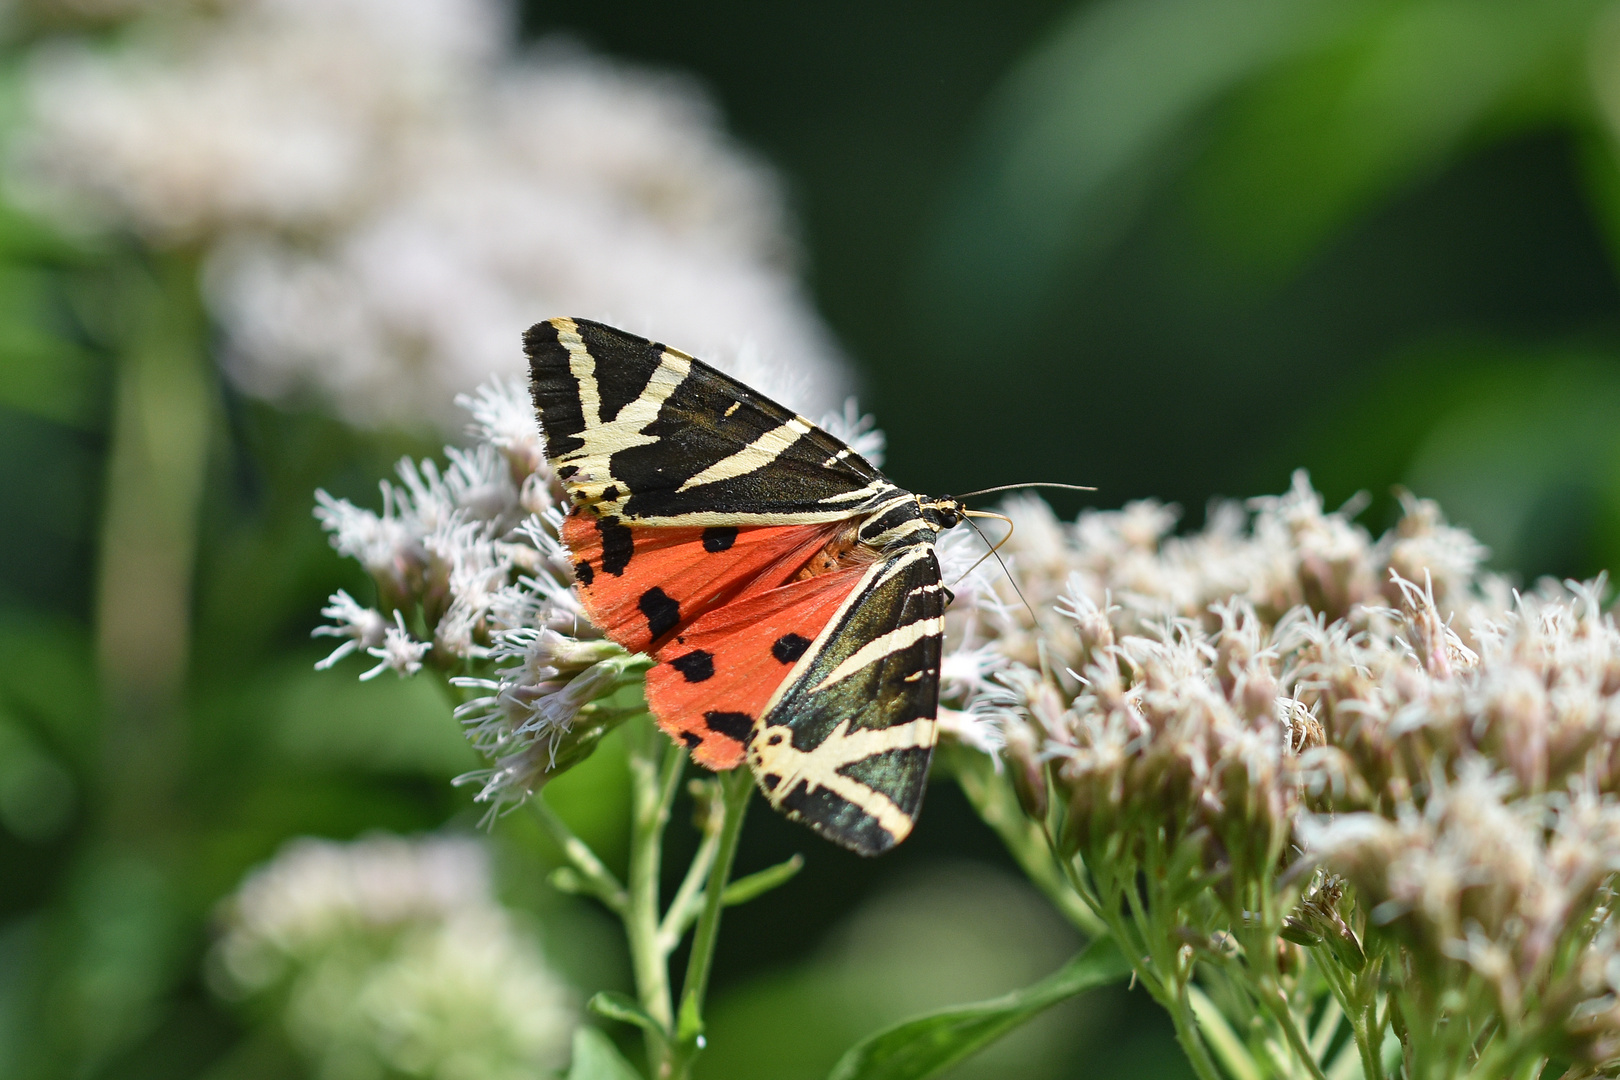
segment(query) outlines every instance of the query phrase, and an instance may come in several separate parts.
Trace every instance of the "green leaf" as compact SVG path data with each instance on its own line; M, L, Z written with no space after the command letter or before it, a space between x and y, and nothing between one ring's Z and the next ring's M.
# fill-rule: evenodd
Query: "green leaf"
M1587 124L1594 110L1590 86L1612 86L1613 46L1592 40L1594 0L1337 0L1102 0L1073 6L1073 13L1018 64L992 98L928 245L918 285L922 331L935 327L953 365L970 363L990 341L1004 348L1026 319L1046 313L1074 272L1092 270L1122 241L1143 207L1173 188L1223 253L1273 281L1292 271L1353 219L1479 146L1554 123Z
M581 1027L575 1031L572 1050L572 1061L566 1080L642 1080L639 1073L624 1058L605 1034L595 1028Z
M1588 0L1549 0L1529 5L1516 0L1415 0L1369 7L1318 48L1259 77L1234 96L1220 130L1195 172L1193 198L1213 236L1264 271L1289 272L1353 217L1488 140L1497 141L1570 113L1583 118L1590 107L1577 101L1587 84L1563 73L1590 63L1612 65L1612 47L1594 48L1588 39L1595 6Z
M866 1038L848 1051L832 1070L828 1080L914 1080L935 1075L998 1039L1051 1006L1083 991L1124 979L1131 967L1111 938L1098 939L1052 975L1030 986L990 1001L950 1008L908 1020Z
M676 1024L676 1039L683 1044L696 1044L703 1034L705 1025L701 1015L701 1010L696 994L689 991L683 998Z
M802 868L805 862L801 854L795 854L788 860L733 881L722 892L722 903L726 906L733 906L747 902L785 883L796 875Z
M649 1014L636 1002L625 994L612 991L602 991L593 996L588 1003L588 1009L596 1015L634 1025L651 1032L662 1038L667 1038L667 1033L661 1024Z

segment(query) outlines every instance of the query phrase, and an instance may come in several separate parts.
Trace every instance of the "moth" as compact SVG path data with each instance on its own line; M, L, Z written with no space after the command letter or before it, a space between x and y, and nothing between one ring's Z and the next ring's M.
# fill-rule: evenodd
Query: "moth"
M902 489L839 439L732 378L676 349L585 319L554 318L534 325L524 338L548 458L571 504L562 530L585 611L611 640L657 659L646 680L647 703L660 726L712 770L748 765L771 805L837 843L867 856L887 851L910 833L920 808L935 740L944 613L951 596L941 579L935 539L967 515L959 500L925 498Z

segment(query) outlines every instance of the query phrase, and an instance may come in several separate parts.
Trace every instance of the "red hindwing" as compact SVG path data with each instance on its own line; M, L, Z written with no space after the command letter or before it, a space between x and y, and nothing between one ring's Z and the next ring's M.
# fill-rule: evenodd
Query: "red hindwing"
M574 558L574 570L587 616L614 641L633 651L653 653L696 618L743 595L774 588L789 581L836 533L842 524L747 527L648 527L627 525L578 513L565 520L562 535Z
M696 619L658 652L660 663L648 673L646 687L648 704L663 730L687 743L694 759L712 769L723 770L740 764L751 729L776 689L859 582L866 567L857 566L743 596Z

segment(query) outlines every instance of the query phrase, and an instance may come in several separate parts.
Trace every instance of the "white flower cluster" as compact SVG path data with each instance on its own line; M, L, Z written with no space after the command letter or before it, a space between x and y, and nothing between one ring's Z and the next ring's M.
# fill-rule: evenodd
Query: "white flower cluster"
M1202 533L1172 538L1173 513L1148 502L1062 524L1034 499L1014 505L1010 564L1041 621L982 583L956 616L976 665L987 648L1004 662L991 684L967 682L963 703L1001 726L1008 780L1028 815L1056 829L1060 851L1081 853L1097 887L1111 876L1128 891L1143 873L1185 910L1154 915L1214 940L1264 925L1267 911L1295 910L1289 940L1332 946L1364 963L1360 933L1394 966L1406 1030L1438 1033L1408 1042L1421 1076L1473 1058L1482 1018L1505 1026L1491 1054L1548 1053L1597 1064L1620 1056L1620 945L1609 909L1620 855L1620 628L1598 605L1604 583L1541 586L1523 597L1479 568L1485 551L1465 532L1445 524L1433 504L1409 498L1398 526L1376 541L1342 513L1327 513L1301 474L1288 494L1215 510ZM1334 871L1299 902L1312 864ZM1199 885L1174 900L1177 876Z
M474 449L447 448L448 466L403 459L397 469L399 484L383 482L380 514L318 491L316 514L339 552L359 561L377 586L378 606L365 608L345 592L335 593L323 614L333 622L314 631L343 641L319 666L328 667L362 649L379 662L361 676L362 680L392 669L401 676L415 675L426 663L487 694L462 711L474 744L494 760L494 770L473 776L486 784L479 798L499 806L527 795L552 766L559 741L595 695L580 696L585 689L604 690L623 674L627 656L585 621L572 590L569 560L558 536L563 514L557 481L546 463L533 408L521 384L497 380L458 400L473 416ZM487 670L485 679L466 673Z
M289 1034L321 1078L396 1075L453 1080L471 1076L518 1079L561 1064L576 1017L566 989L546 965L534 940L491 895L489 863L482 845L466 839L375 836L348 843L304 839L290 842L274 860L250 874L222 910L223 928L211 965L221 992L233 997L277 995Z
M836 406L847 390L837 351L797 285L779 185L771 173L728 140L709 99L686 80L614 64L561 41L515 55L511 10L500 0L229 0L208 5L173 0L125 27L116 45L56 42L36 50L24 74L25 123L13 147L14 183L21 196L67 223L131 227L157 245L203 252L210 302L227 333L228 369L247 391L279 400L315 391L351 420L367 423L444 419L447 402L495 373L517 374L520 329L554 314L591 317L687 346L811 416Z
M490 767L459 779L482 785L477 798L497 812L525 799L551 776L584 758L614 725L645 710L638 693L614 696L639 684L649 661L620 649L585 619L572 585L571 560L560 538L564 507L557 479L546 462L532 404L520 383L497 379L457 401L472 414L472 449L446 448L447 465L404 459L397 468L399 483L382 482L380 513L318 491L315 513L338 551L360 562L377 587L377 606L364 606L343 590L334 594L322 614L332 621L313 633L342 640L318 666L328 668L361 651L378 661L360 677L367 680L390 670L409 677L430 666L472 696L457 712L475 746L492 762ZM877 453L882 435L849 404L822 424Z

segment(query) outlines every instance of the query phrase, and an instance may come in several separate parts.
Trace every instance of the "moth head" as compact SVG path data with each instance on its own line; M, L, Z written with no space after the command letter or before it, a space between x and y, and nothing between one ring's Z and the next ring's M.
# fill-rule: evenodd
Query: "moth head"
M922 513L931 526L938 530L950 529L960 523L966 515L966 507L956 498L944 498L933 500L925 499L920 501Z

